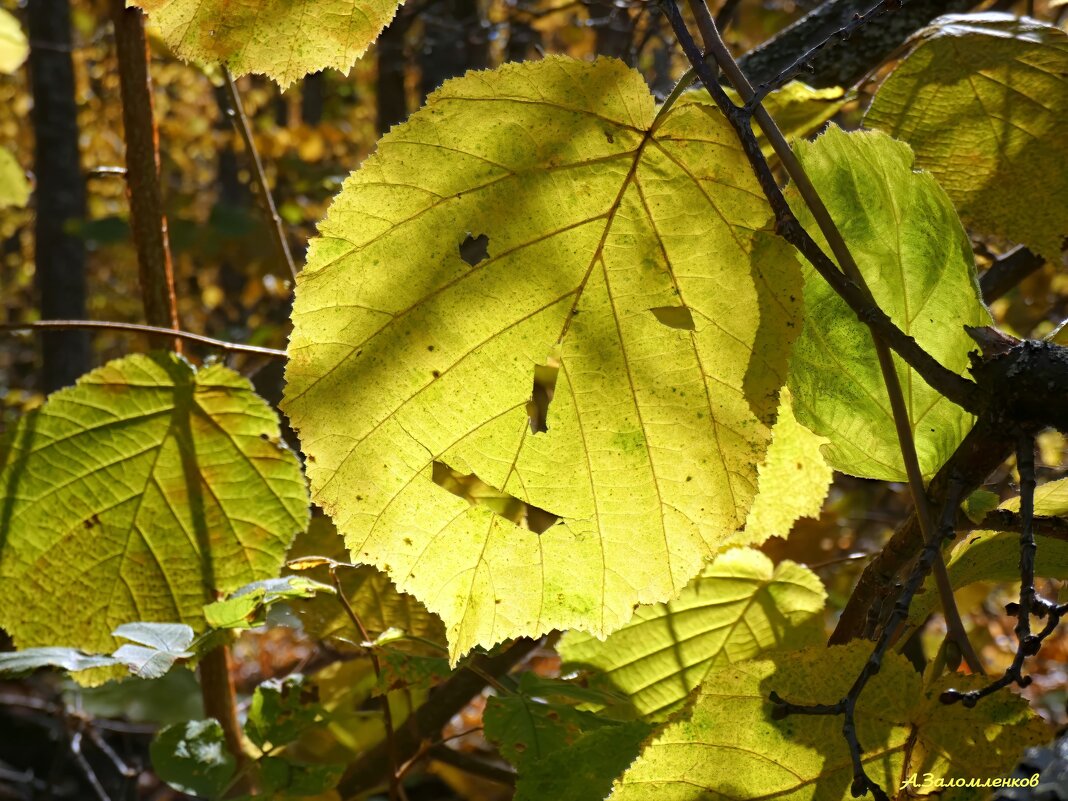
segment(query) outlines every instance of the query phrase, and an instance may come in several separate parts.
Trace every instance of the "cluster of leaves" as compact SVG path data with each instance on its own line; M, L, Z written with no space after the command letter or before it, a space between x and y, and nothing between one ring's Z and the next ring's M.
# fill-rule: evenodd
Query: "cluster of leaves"
M776 564L752 547L820 509L834 470L869 479L905 480L897 431L869 332L834 291L775 234L775 214L730 123L701 89L657 101L638 72L617 61L548 57L449 80L346 181L320 226L296 285L282 409L300 438L303 466L282 440L276 415L241 376L216 363L197 369L176 354L133 355L96 369L22 419L0 450L0 623L22 651L0 657L0 672L59 666L94 684L127 671L151 678L226 641L225 631L261 625L275 602L290 604L309 633L376 654L362 697L319 704L299 678L257 689L244 728L255 768L241 767L218 721L194 720L162 730L152 747L156 772L179 790L213 798L250 788L282 796L315 796L340 782L349 759L306 760L300 749L374 693L384 698L384 713L348 750L366 752L413 710L414 699L481 650L560 629L563 670L582 681L547 681L530 674L501 686L484 711L485 734L518 772L516 799L846 798L854 774L848 748L829 717L779 719L767 698L773 693L812 704L835 704L869 657L865 644L823 649L825 590L812 570L789 561ZM843 96L789 83L766 101L796 142L796 155L855 255L876 302L903 331L953 373L965 373L972 343L962 326L989 325L963 223L1056 257L1068 227L1068 159L1060 133L1068 122L1068 36L1034 21L986 15L942 18L922 33L876 92L861 132L831 127L812 142L800 139L839 109ZM971 710L937 703L944 689L981 687L978 677L922 677L892 653L856 708L866 770L885 788L914 773L966 776L1006 773L1024 745L1046 740L1045 728L1021 698L1003 693ZM397 10L396 1L272 3L268 9L182 0L143 0L142 5L180 57L268 74L284 85L314 69L351 66ZM896 360L922 473L932 477L969 433L974 418ZM974 536L948 560L953 585L1015 578L1005 534ZM799 190L788 188L787 201L818 243L827 244ZM1064 515L1064 485L1046 485L1039 513ZM351 557L341 552L326 521L311 522L310 502L327 512ZM935 609L933 588L911 610L917 626ZM1053 549L1039 569L1054 578L1067 561ZM19 187L5 181L0 150L0 201Z

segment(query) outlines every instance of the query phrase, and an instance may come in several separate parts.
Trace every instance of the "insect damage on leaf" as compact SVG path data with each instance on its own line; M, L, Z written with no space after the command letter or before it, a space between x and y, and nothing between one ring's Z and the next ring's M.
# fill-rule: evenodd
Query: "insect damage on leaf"
M772 215L729 124L699 93L688 94L660 117L642 76L614 60L586 62L554 57L455 78L429 97L425 108L381 139L376 153L348 178L313 243L296 291L284 406L300 436L317 502L331 514L353 552L390 573L401 589L420 598L447 623L453 660L472 647L555 628L580 627L602 636L625 621L636 603L661 601L677 593L725 538L742 525L752 499L797 322L800 273L792 251L769 233ZM471 504L433 482L437 462L557 521L539 535L483 503ZM686 307L694 327L665 325L649 308Z

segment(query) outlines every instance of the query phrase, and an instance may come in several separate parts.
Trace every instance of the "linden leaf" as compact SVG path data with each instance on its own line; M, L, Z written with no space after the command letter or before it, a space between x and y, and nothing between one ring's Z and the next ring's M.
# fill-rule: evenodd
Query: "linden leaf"
M1060 29L1025 18L993 13L941 17L914 37L914 49L880 86L864 122L910 143L916 153L917 165L932 172L959 208L962 218L982 231L1021 242L1051 259L1061 252L1063 236L1068 235L1068 119L1068 36Z
M307 525L307 494L296 457L279 443L278 419L243 377L218 364L197 371L175 354L132 355L85 374L75 386L52 394L42 408L21 419L0 462L0 622L19 646L68 645L91 651L109 651L116 643L111 631L130 620L180 622L204 630L203 604L248 582L277 576L290 538Z
M968 367L968 351L975 346L962 326L987 326L992 321L980 298L970 243L949 200L930 174L915 172L910 148L880 133L848 133L834 126L812 143L798 142L797 154L843 234L879 306L936 359L955 373ZM833 468L863 477L902 481L906 478L888 398L869 331L812 267L806 267L805 328L793 351L789 384L798 421L831 441L823 453ZM894 355L922 471L926 477L936 472L971 428L973 418L930 387ZM823 239L807 210L791 190L791 200L803 225L823 244Z
M229 0L128 0L128 4L144 9L159 29L164 39L180 58L202 63L224 63L237 75L256 73L268 75L284 88L305 75L327 68L348 71L394 16L401 0L269 0L253 3L240 3Z
M17 18L4 9L0 9L0 74L12 74L21 66L28 56L29 48L27 39Z
M774 566L766 555L751 549L733 549L722 554L672 602L638 608L630 622L603 641L580 632L566 632L558 647L564 672L578 669L591 672L589 680L594 687L612 688L630 697L636 711L642 716L661 719L678 706L709 671L779 649L796 649L820 642L824 636L822 617L826 594L818 577L805 567L789 561Z
M25 206L29 198L30 188L25 172L13 154L6 148L0 146L0 209L11 207L21 208Z
M730 545L760 545L772 536L787 537L796 521L803 517L818 518L833 478L833 471L822 455L822 448L829 440L813 433L797 421L789 388L784 386L781 393L778 417L772 431L772 441L764 461L759 468L758 491L744 528L726 542Z
M768 696L773 691L791 702L833 704L845 695L870 653L872 643L858 642L830 648L820 646L767 659L740 663L708 676L694 694L686 715L664 726L646 745L640 757L616 783L609 801L696 801L709 798L752 799L776 798L785 801L839 801L851 800L852 765L839 716L793 716L773 721ZM861 696L856 711L857 736L864 750L863 761L867 775L889 792L897 792L903 777L930 772L937 777L960 778L1000 776L1010 770L1021 750L1048 739L1047 727L1028 707L1025 698L1002 692L971 709L940 704L939 694L949 686L968 691L990 681L985 677L946 676L924 693L919 675L905 658L891 651ZM975 799L974 789L948 790L941 799Z
M746 516L768 439L792 334L799 273L790 249L764 231L771 215L732 130L715 108L691 94L657 119L653 99L639 74L610 59L589 63L556 57L471 74L444 84L417 114L379 141L377 153L347 180L312 245L297 287L284 407L301 438L316 501L332 515L356 560L377 565L446 622L453 660L473 647L554 629L579 628L603 635L627 621L635 605L672 598ZM540 534L517 525L473 498L461 498L433 482L438 463L549 513L556 522ZM559 369L543 430L533 434L527 408L538 367L552 362ZM690 310L695 330L662 323L650 309L683 305ZM464 242L486 236L488 257L472 265L460 250Z

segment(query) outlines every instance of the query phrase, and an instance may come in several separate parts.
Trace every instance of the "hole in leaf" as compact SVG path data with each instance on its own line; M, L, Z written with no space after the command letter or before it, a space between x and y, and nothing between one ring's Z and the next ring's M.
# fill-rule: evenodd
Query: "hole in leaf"
M432 467L432 479L434 483L468 502L473 506L482 506L520 526L524 526L537 534L541 534L558 521L559 517L548 511L524 502L518 498L497 489L479 479L477 475L460 473L441 461L434 461Z
M548 357L545 364L535 365L531 398L526 407L532 433L537 434L548 430L547 418L549 406L555 394L555 389L560 367L558 355L554 354Z
M462 259L469 265L473 267L488 258L488 249L489 239L486 234L481 234L476 237L469 233L459 247L459 252Z
M662 306L648 309L657 319L661 323L672 328L691 331L695 330L695 325L692 313L686 306Z

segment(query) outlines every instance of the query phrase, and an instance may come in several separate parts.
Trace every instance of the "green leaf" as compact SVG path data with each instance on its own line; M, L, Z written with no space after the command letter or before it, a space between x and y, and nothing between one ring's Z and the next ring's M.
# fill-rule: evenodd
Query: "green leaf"
M550 704L522 695L490 697L484 713L485 736L499 746L501 753L507 760L521 770L526 766L543 758L556 751L569 748L583 734L600 728L617 724L589 712L582 711L565 704Z
M872 643L860 642L838 647L817 647L769 659L740 663L708 676L696 692L684 717L665 726L648 742L638 760L616 783L610 801L697 801L710 798L840 801L851 798L852 764L837 716L794 716L772 721L769 693L773 691L795 703L834 703L844 696L868 657ZM919 676L905 658L891 651L862 695L856 712L857 734L864 751L864 766L870 777L893 794L903 778L914 772L949 778L1005 775L1028 745L1047 741L1048 730L1023 699L1007 691L986 699L974 709L940 704L938 696L948 685L964 691L989 683L989 677L947 676L924 693ZM973 799L975 790L949 791L942 799Z
M768 440L793 331L798 276L792 251L766 232L772 216L732 130L716 109L692 93L657 120L652 96L639 74L608 58L591 63L552 57L451 80L429 98L426 107L381 140L375 155L347 180L314 241L297 286L284 407L301 439L316 500L336 521L355 559L378 566L445 620L453 661L473 647L558 628L581 628L602 636L625 623L636 604L664 601L678 593L723 540L744 523ZM433 483L437 462L559 518L540 535ZM545 430L532 434L527 411L538 365L559 368ZM695 329L662 323L652 309L685 305ZM479 262L472 244L483 239L488 257Z
M6 148L0 146L0 209L7 208L21 208L26 206L30 193L30 188L24 171L13 154Z
M150 623L139 622L121 625L111 633L116 637L132 641L138 645L124 644L114 651L113 657L127 666L134 675L146 679L156 679L166 674L177 660L195 656L189 649L195 637L193 629L184 624Z
M29 54L29 47L27 39L17 18L4 9L0 9L0 74L13 74L23 63Z
M314 694L306 687L304 677L298 674L281 679L268 680L260 684L254 692L249 708L245 731L249 739L260 748L284 746L294 741L306 730L316 724L322 709L314 700Z
M68 645L95 652L114 648L113 628L131 620L179 622L203 631L205 601L248 582L277 575L290 539L307 525L307 495L297 460L280 442L277 417L240 376L219 364L196 370L175 354L131 355L83 376L76 386L54 393L39 410L21 420L0 463L0 622L19 646Z
M603 641L581 632L566 632L558 647L565 672L578 669L590 671L594 687L612 688L628 696L640 715L660 720L677 707L709 671L779 649L796 649L823 640L822 616L826 595L819 578L807 568L786 560L775 567L767 556L752 549L733 549L722 554L672 602L638 608L630 622Z
M772 536L787 537L796 521L804 516L814 518L819 516L833 477L833 471L822 455L822 446L830 442L824 437L818 436L797 422L788 386L781 391L778 417L772 431L772 441L758 474L758 492L746 521L745 528L727 540L727 544L758 546Z
M782 133L790 140L802 137L814 131L840 111L849 98L841 87L813 88L800 81L791 81L781 88L769 94L762 103L776 123ZM776 158L773 147L769 144L762 131L757 128L757 137L764 155L772 161ZM735 91L728 89L728 94L734 102L740 105L744 104ZM692 91L705 92L703 88Z
M519 774L513 801L602 801L610 791L613 779L621 774L638 756L641 744L654 728L644 721L631 721L618 725L603 727L586 733L565 750L556 751L543 759L528 765Z
M1068 232L1068 127L1068 37L1062 30L1030 19L1001 14L943 16L914 38L912 51L880 86L864 122L912 144L919 166L932 172L953 200L966 222L982 231L1025 244L1052 260L1061 252L1062 239Z
M158 777L180 792L211 798L219 798L231 781L236 771L236 761L226 748L224 735L220 723L213 719L176 723L161 730L151 744L150 753L153 768Z
M388 648L382 650L379 655L380 675L377 679L374 694L379 695L396 690L411 688L429 689L445 680L451 673L447 659L442 656L428 656L402 652Z
M444 645L445 635L441 620L410 595L399 592L387 575L369 565L338 568L338 576L345 596L373 640L390 629L397 629L408 635ZM308 634L318 639L327 639L358 645L364 640L337 597L324 594L311 599L295 601L292 606ZM329 519L316 516L307 531L296 539L289 553L289 561L323 557L332 562L347 563L350 557L343 540ZM329 570L324 564L300 571L302 575L311 576L321 582L330 582Z
M962 326L986 326L992 321L980 298L970 243L949 200L929 173L916 172L909 147L880 133L846 133L833 126L813 143L798 142L797 154L843 234L878 304L896 323L948 369L962 373L968 365L968 352L974 345ZM823 453L833 468L858 476L899 481L906 479L891 411L869 331L812 267L806 268L804 330L793 352L789 384L798 421L815 433L832 440ZM973 418L933 389L894 355L923 475L933 475L970 429ZM828 250L806 207L791 189L791 203L805 228Z
M111 666L119 664L114 657L100 654L88 654L73 648L53 647L40 647L5 653L0 653L0 676L20 676L44 667L56 667L71 672Z
M346 766L342 764L314 764L299 762L280 757L268 756L258 761L262 786L261 791L276 797L286 798L312 796L318 796L336 786L343 774Z
M128 0L147 12L167 43L180 58L202 63L224 63L237 75L260 73L268 75L284 88L309 73L330 67L347 72L394 16L400 3L396 0L270 0L250 4L219 0Z
M497 744L503 756L517 768L518 774L515 801L543 801L548 798L570 801L601 801L609 791L612 782L637 756L640 743L652 730L652 725L638 720L620 724L562 704L547 704L523 695L491 698L487 704L484 719L486 737Z
M332 586L301 576L287 576L254 582L238 589L228 599L207 605L204 609L205 618L209 626L217 629L252 628L264 624L267 610L274 604L281 601L312 598L321 592L332 596L337 592Z

